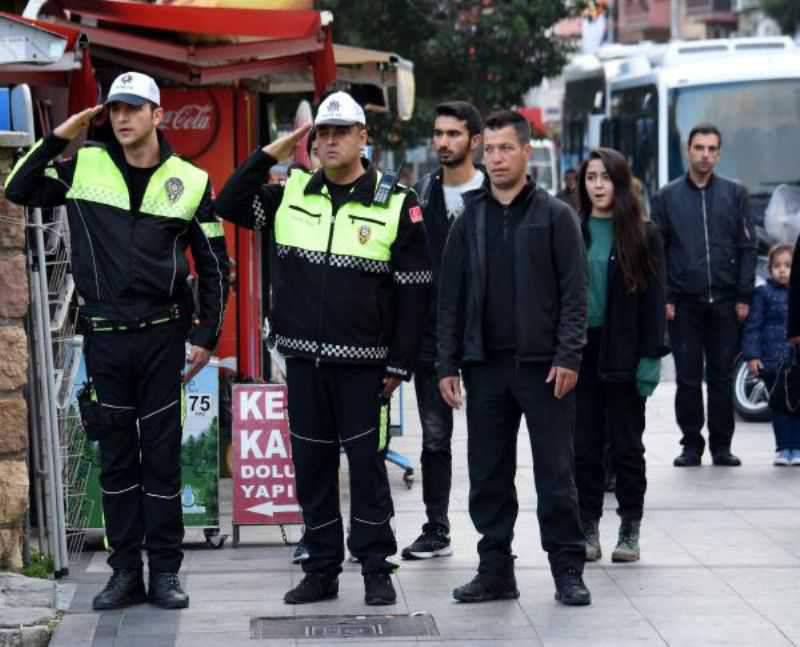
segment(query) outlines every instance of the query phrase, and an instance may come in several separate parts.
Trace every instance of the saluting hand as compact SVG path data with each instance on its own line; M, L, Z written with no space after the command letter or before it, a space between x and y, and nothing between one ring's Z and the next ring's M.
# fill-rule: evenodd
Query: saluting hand
M97 116L102 111L104 106L101 103L93 107L72 115L55 129L54 128L53 134L63 139L72 140L76 138L86 128L90 125L91 120Z
M307 124L297 129L293 132L278 139L262 148L263 152L280 162L289 158L293 152L297 144L312 128L312 124Z

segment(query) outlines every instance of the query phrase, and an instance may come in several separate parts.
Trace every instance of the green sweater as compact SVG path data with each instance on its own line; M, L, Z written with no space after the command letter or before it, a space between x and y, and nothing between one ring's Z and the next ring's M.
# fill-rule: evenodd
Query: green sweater
M588 304L588 324L589 328L603 327L606 319L608 274L609 257L613 246L613 224L611 219L592 216L589 220L589 229L591 237L591 243L587 253L589 281ZM648 358L641 358L637 369L636 378L639 393L644 397L649 397L654 391L660 380L660 359Z

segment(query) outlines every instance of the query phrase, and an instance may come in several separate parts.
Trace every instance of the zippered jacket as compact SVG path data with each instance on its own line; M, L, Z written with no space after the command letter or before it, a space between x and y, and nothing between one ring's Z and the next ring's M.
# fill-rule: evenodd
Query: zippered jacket
M757 247L757 243L749 213L749 200L746 188L738 183L715 174L704 188L697 187L687 174L664 187L653 199L651 216L661 229L667 263L667 303L683 300L711 302L728 301L749 304L754 287Z
M783 360L790 356L791 350L787 337L787 329L789 289L770 279L755 290L749 315L744 327L742 339L742 355L745 360L760 359L765 369L775 372Z
M126 174L127 167L122 149L116 142L108 145L89 143L80 148L72 159L54 162L70 142L52 134L37 142L15 166L5 184L6 197L13 202L30 207L54 207L66 204L71 239L71 266L78 293L84 302L82 309L89 314L120 321L134 321L150 317L178 304L187 308L191 301L187 279L190 271L185 252L190 247L199 279L199 312L195 313L195 324L189 334L190 343L212 350L216 345L222 324L228 288L227 274L229 265L222 224L213 214L210 182L205 172L175 155L163 136L159 133L160 161L147 186L139 209L132 213Z
M216 201L216 210L222 217L247 228L264 230L271 242L272 328L278 350L288 356L306 358L318 362L376 365L384 366L387 374L409 380L413 373L417 350L425 323L432 277L422 213L413 190L397 185L384 204L376 200L381 175L365 161L365 172L355 184L346 202L334 211L322 169L313 174L293 168L285 185L264 185L264 179L275 160L258 149L228 180Z

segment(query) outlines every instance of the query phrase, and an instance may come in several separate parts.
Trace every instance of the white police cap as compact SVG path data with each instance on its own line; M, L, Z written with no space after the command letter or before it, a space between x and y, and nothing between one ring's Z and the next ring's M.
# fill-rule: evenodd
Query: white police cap
M347 93L342 91L338 91L330 95L323 101L319 107L316 118L314 123L316 127L323 125L350 125L357 124L366 125L365 113L361 106Z
M118 76L112 84L105 103L121 102L136 106L141 105L148 101L160 106L160 91L154 79L147 75L137 72L127 72Z

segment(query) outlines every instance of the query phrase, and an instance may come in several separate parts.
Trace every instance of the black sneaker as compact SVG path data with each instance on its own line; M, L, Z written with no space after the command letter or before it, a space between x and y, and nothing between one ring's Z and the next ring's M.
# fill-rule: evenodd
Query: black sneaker
M116 569L113 573L103 590L93 598L93 610L108 610L121 608L146 602L147 596L144 585L142 570L138 569Z
M182 609L189 607L189 596L182 590L177 573L161 572L155 572L151 571L149 579L148 595L148 599L150 603L165 609Z
M676 467L685 467L700 466L702 462L701 457L703 453L691 448L685 447L682 451L682 453L674 459L673 464Z
M368 573L364 575L365 595L365 604L373 606L396 604L396 592L392 583L390 573L376 572L374 573Z
M583 582L582 575L576 568L569 568L560 575L555 577L555 584L556 588L555 599L565 605L570 606L583 606L591 604L591 596L590 592Z
M288 604L303 604L336 598L338 595L338 576L334 575L333 576L320 573L307 573L297 586L285 594L284 598L284 602Z
M304 561L309 559L310 555L307 547L302 541L297 544L293 553L292 560L292 564L299 564Z
M518 599L520 594L513 575L506 578L485 575L479 573L468 583L453 590L453 596L457 601L465 603L476 603L494 600Z
M741 460L736 456L729 451L731 450L723 450L712 455L713 466L726 466L730 467L741 466Z
M453 552L450 543L450 539L448 535L444 533L435 531L425 531L410 545L404 549L401 554L403 559L410 560L421 560L452 555Z

